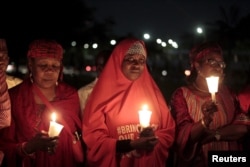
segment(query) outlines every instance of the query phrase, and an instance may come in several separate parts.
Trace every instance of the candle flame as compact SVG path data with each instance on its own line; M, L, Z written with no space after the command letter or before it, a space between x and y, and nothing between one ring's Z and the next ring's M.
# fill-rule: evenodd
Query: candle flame
M217 76L211 76L206 78L208 87L210 93L214 93L218 91L218 87L219 77Z
M148 110L148 106L146 104L142 106L142 110L139 111L139 120L140 124L142 127L146 127L150 126L150 119L152 112Z
M56 120L56 115L54 111L51 115L51 118L54 123Z
M142 110L147 110L148 108L148 107L145 103L142 107Z

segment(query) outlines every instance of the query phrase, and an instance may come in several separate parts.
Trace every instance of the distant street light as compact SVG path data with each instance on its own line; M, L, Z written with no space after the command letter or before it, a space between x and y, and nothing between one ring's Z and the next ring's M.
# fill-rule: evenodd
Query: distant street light
M157 37L156 42L157 44L161 44L162 42L162 40L158 38Z
M206 41L206 35L203 28L199 26L196 28L196 32L200 37L199 36L198 39L197 38L197 37L195 37L196 39L197 40L199 40L196 42L200 42L204 41L202 42Z
M93 43L92 46L93 49L97 49L98 48L98 44L97 43Z
M166 42L163 41L161 44L162 47L166 47L167 46Z
M72 41L71 44L71 46L74 46L72 47L76 46L76 41Z
M89 44L85 43L87 44L84 44L83 48L84 46L84 49L88 49L89 48Z
M150 34L146 33L143 35L144 39L148 40L149 38L150 40Z
M196 31L197 31L198 34L202 34L203 33L203 29L201 27L197 27Z
M114 39L110 41L111 46L112 45L115 45L116 43L116 39L115 41Z

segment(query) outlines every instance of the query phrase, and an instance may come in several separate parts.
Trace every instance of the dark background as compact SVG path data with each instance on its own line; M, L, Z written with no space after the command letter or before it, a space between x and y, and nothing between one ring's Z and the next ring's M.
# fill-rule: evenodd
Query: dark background
M187 0L39 0L33 1L21 0L2 0L0 3L0 37L8 39L7 40L9 50L10 62L15 64L17 68L25 64L28 45L33 39L42 38L53 38L59 41L63 46L65 50L64 59L64 64L66 68L73 69L73 72L64 76L65 81L77 88L81 87L91 81L94 77L94 71L89 73L85 71L85 65L93 65L94 61L94 57L98 51L108 48L114 48L108 43L112 38L118 41L124 37L131 36L142 38L142 34L146 32L151 35L151 40L145 40L148 51L148 63L153 76L168 101L172 93L177 87L185 84L185 79L184 70L189 69L188 57L188 53L192 46L203 41L216 41L220 43L223 49L225 60L227 64L225 82L236 91L242 88L248 81L249 76L250 52L250 11L249 0L205 0L201 1ZM173 48L170 44L163 48L155 43L156 37L166 41L170 38L174 40L178 43L178 48ZM87 43L91 45L96 42L100 46L96 49L84 49L83 45ZM201 26L204 30L204 34L198 34L194 31L197 26ZM17 70L13 75L24 77L25 74L22 74ZM167 76L162 75L163 70L167 71ZM71 45L72 41L76 41L76 46Z

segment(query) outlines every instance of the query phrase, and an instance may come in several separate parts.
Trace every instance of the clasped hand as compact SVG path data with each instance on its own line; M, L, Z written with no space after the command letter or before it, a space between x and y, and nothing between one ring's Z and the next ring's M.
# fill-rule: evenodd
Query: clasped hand
M203 120L207 128L208 126L209 128L209 124L213 121L214 112L217 112L218 111L218 107L217 106L214 102L210 100L211 101L206 101L201 107L201 108L203 115Z
M27 142L24 149L26 150L26 152L30 154L37 151L45 151L51 154L55 153L55 150L58 143L58 136L54 137L49 137L47 132L43 131L39 132L31 139L31 140Z
M158 143L158 139L155 135L153 129L150 127L146 128L142 129L142 130L138 139L131 141L131 145L134 149L141 150L152 151L157 143Z

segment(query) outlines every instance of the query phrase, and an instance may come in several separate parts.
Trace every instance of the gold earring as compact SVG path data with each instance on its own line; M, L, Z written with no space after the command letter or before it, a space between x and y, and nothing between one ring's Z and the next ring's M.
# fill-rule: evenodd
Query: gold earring
M31 72L29 75L31 83L33 83L33 77Z

